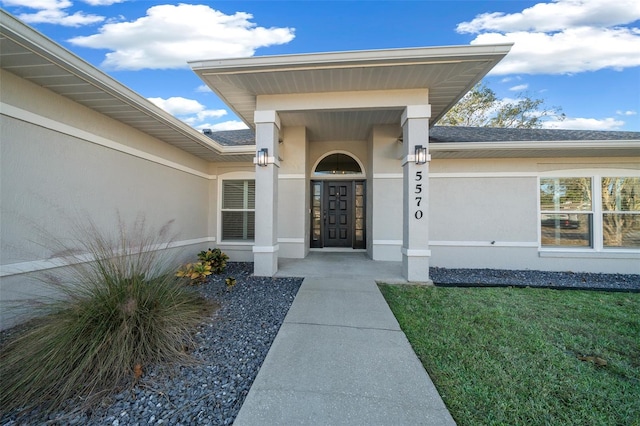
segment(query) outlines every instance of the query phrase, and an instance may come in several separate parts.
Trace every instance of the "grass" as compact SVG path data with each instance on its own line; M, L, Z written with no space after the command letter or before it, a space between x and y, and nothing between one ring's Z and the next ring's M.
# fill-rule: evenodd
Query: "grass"
M460 425L640 425L640 294L516 288L447 288L380 285L382 292L406 335L456 421Z
M18 410L30 411L37 408L41 413L50 413L70 403L72 408L88 408L127 383L134 383L150 364L189 360L185 348L196 325L202 321L210 305L194 293L178 283L172 263L157 251L148 248L167 248L165 229L156 232L145 228L143 220L128 227L121 223L119 230L113 236L103 235L93 223L78 231L80 235L68 252L78 253L78 259L94 259L60 269L61 273L47 278L48 283L60 291L66 297L46 304L46 315L35 320L0 350L0 409L4 414Z

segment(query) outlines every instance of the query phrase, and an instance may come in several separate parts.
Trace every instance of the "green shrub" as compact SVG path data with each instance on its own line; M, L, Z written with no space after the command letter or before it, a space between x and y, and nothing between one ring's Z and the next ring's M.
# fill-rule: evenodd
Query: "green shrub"
M209 249L205 251L201 251L198 255L198 259L202 262L206 263L210 265L212 273L219 274L223 273L226 268L227 262L229 258L227 255L218 248L213 249L209 248Z
M59 409L69 399L73 406L87 407L139 377L144 368L154 363L188 361L189 357L183 349L190 344L192 330L204 318L211 306L204 299L178 283L170 263L164 263L158 251L149 251L149 247L168 247L166 242L158 244L166 230L154 235L144 229L144 221L138 221L130 229L121 224L116 241L102 235L92 223L82 232L83 238L79 242L81 251L90 255L94 261L77 264L71 267L72 273L50 278L50 282L65 293L64 300L50 303L47 315L34 321L29 328L3 347L0 352L0 404L4 412L20 409L30 410L37 407L45 413Z

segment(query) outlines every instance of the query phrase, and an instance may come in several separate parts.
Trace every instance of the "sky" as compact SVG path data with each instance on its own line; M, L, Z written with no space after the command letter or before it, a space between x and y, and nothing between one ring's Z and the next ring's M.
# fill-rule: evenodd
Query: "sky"
M5 10L170 113L197 129L229 130L247 128L191 70L187 62L192 60L357 50L506 43L514 43L510 53L482 81L502 99L509 101L524 96L544 100L543 108L559 107L566 117L562 122L551 116L544 124L544 128L640 131L640 0L605 0L473 1L459 0L437 1L266 1L189 1L179 2L143 0L0 0Z

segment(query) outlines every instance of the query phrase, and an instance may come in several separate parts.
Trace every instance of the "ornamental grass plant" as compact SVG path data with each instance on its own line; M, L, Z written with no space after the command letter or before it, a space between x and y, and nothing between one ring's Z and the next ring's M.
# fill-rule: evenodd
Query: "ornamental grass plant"
M47 277L46 283L61 291L64 297L49 302L43 315L32 321L0 350L0 405L3 418L8 412L38 410L43 413L50 413L63 407L85 409L117 390L136 381L150 364L191 361L186 349L191 345L190 338L195 327L211 309L211 305L194 292L179 284L172 262L162 254L168 247L168 225L156 232L146 227L143 219L128 227L120 221L119 230L113 235L104 235L93 223L81 228L73 247L64 250L74 253L71 266L61 269L61 273Z

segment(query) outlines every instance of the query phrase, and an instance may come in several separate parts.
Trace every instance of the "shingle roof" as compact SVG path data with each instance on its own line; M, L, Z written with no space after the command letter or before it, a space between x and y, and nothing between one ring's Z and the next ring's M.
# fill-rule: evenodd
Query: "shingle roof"
M207 129L202 132L208 137L222 145L227 146L240 146L255 145L255 136L253 130L249 129L222 131L211 131Z
M614 131L572 130L548 129L525 129L503 128L434 126L430 130L430 142L434 143L445 142L492 142L543 141L572 141L589 140L593 141L622 140L640 140L640 132ZM255 136L253 130L249 129L220 131L211 132L205 131L205 135L225 146L245 146L255 144Z
M612 131L572 130L550 129L527 129L505 128L471 127L460 127L434 126L430 131L430 142L436 143L441 142L505 142L528 141L573 141L588 140L592 141L621 140L640 140L640 132Z

